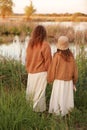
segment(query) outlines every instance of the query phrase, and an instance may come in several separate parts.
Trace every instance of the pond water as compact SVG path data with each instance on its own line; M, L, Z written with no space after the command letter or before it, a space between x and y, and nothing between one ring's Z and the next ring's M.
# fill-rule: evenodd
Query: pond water
M25 63L26 49L28 44L29 38L29 37L28 35L23 43L21 42L20 41L18 36L15 36L14 40L13 41L13 42L8 45L6 44L0 45L0 55L5 57L12 58L18 60L20 60L24 65ZM72 44L70 44L70 48L76 58L77 53L76 48L77 47ZM56 44L52 44L50 45L51 49L52 57L53 55L57 50L56 46L54 45ZM87 48L85 48L86 50L87 52Z
M56 25L69 27L73 27L75 31L80 30L86 30L87 28L87 22L40 22L37 24L48 25Z
M26 50L28 43L28 42L30 38L31 37L27 36L26 37L24 42L21 42L18 36L15 36L12 43L8 44L9 45L5 44L0 45L0 56L2 56L12 58L18 60L20 60L24 65L25 63ZM48 22L46 23L45 23L46 25L53 24L61 24L65 26L72 26L76 29L74 30L83 30L87 29L87 23L85 22L78 23L68 22L60 22L62 23L54 22L53 23L51 22L52 23ZM78 53L77 46L76 46L72 44L70 44L70 48L74 55L76 58L76 56ZM51 50L52 54L53 55L56 51L57 50L55 45L53 44L49 45L51 46ZM85 47L85 51L87 51L87 47ZM42 22L43 23L38 23L41 24L45 24ZM78 48L79 50L79 47Z
M25 63L25 58L27 45L29 40L29 36L26 37L24 42L21 42L18 36L15 36L12 43L8 44L4 44L0 45L0 55L5 57L14 59L22 61L22 63Z

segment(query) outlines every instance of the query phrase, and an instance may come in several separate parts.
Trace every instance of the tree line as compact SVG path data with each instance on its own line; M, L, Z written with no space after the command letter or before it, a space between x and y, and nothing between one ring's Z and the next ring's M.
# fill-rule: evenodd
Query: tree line
M1 15L3 19L4 18L10 16L14 14L13 10L13 6L15 6L12 0L0 0L0 17ZM37 16L45 16L43 15L48 16L56 16L54 17L59 16L61 16L59 17L64 16L71 16L75 17L80 16L86 16L87 18L87 14L79 13L81 12L77 12L73 14L66 13L64 14L51 13L53 14L34 14ZM36 10L33 5L32 1L30 0L30 4L27 6L25 6L24 11L24 13L28 21L30 18L30 16L36 12Z
M7 16L9 16L15 13L13 11L13 6L15 6L12 0L0 0L0 17L1 15L3 19L4 18ZM29 20L29 17L37 10L35 9L34 8L34 7L32 3L32 2L31 0L29 6L26 6L24 9L25 14Z

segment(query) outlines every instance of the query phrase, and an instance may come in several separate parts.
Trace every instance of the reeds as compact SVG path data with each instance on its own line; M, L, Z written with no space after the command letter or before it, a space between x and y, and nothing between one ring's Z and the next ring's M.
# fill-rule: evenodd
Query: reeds
M73 42L75 44L87 44L87 29L80 31L81 30L75 31L76 30L72 27L74 26L65 26L58 24L50 25L52 24L48 25L44 24L44 25L46 28L48 35L48 40L51 44L52 42L56 43L57 40L60 35L64 35L68 36L69 40L69 42ZM19 35L21 39L23 39L27 36L25 35L31 35L31 33L34 27L38 24L41 24L38 22L23 22L25 23L21 22L15 23L10 22L8 23L0 23L0 43L4 43L11 42L13 37L16 35Z

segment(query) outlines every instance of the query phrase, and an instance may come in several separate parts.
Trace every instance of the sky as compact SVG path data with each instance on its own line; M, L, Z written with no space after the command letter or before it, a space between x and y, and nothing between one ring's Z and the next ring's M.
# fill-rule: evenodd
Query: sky
M33 5L36 10L36 13L44 13L42 14L49 13L72 13L79 12L87 14L87 0L32 0ZM13 8L14 13L24 13L24 10L25 6L29 6L30 4L30 0L13 0L15 6Z

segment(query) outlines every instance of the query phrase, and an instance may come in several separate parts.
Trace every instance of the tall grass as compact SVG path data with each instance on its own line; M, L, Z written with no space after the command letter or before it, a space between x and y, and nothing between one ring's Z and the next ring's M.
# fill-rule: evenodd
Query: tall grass
M25 79L23 79L24 76L27 77L27 75L23 65L21 65L21 63L17 61L13 60L8 59L10 58L6 59L4 58L0 63L0 70L1 68L0 75L0 85L7 89L16 89L14 88L18 89L22 89L20 88L24 87L25 80L24 82Z
M66 117L56 116L48 113L48 110L50 95L52 87L51 85L47 85L46 93L47 105L47 111L46 111L42 113L37 113L33 112L32 107L29 102L26 101L26 96L25 91L26 93L27 74L25 70L25 66L22 65L18 62L14 60L4 59L1 61L0 62L0 107L0 130L86 130L87 126L87 59L85 56L84 52L82 51L80 55L77 57L77 61L79 73L79 79L77 83L77 91L78 92L74 93L75 97L75 107L71 113L67 116Z
M87 108L87 52L84 51L84 47L82 45L81 51L78 57L77 58L78 68L79 78L77 84L77 90L78 88L76 95L75 94L75 99L76 107L80 109L79 110L85 111ZM87 116L87 113L86 114Z
M31 35L31 33L34 27L39 24L38 22L34 23L36 22L23 22L25 23L21 22L15 23L10 22L8 23L0 23L0 43L6 43L6 41L11 42L13 38L13 36L18 35L20 36L20 40L26 37L26 35ZM75 44L79 44L81 43L86 44L87 42L87 29L82 31L78 30L80 31L75 31L72 25L72 27L69 27L58 24L59 25L44 25L46 28L48 36L48 39L50 43L52 42L56 42L57 40L60 35L64 35L68 36L69 40L69 42L74 42Z
M53 129L57 130L58 128L61 129L65 130L66 126L66 124L61 117L58 117L58 118L45 113L42 114L33 112L31 106L26 102L25 97L25 90L17 91L19 90L17 90L13 92L12 91L7 93L8 92L5 92L2 88L0 99L0 118L1 116L0 121L0 130L55 130Z

